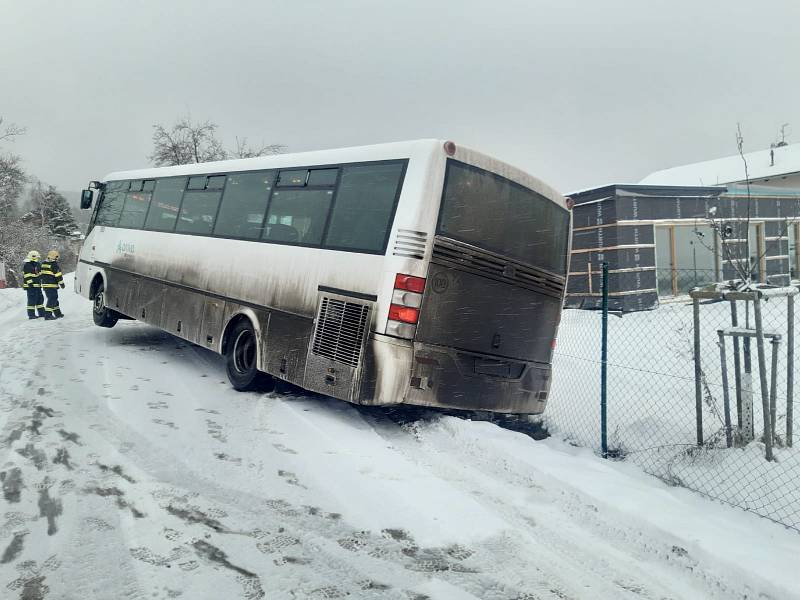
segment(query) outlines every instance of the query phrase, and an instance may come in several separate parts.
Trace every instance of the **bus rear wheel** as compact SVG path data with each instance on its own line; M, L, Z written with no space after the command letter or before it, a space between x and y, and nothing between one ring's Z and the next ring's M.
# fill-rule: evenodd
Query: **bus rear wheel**
M105 302L105 295L104 284L101 280L98 284L94 294L93 303L93 320L95 324L101 327L111 328L116 324L119 318L116 312L106 307Z
M270 376L257 370L257 337L254 329L249 320L243 319L234 325L228 337L229 341L226 348L225 355L226 370L230 382L236 391L272 391L274 387L274 379Z

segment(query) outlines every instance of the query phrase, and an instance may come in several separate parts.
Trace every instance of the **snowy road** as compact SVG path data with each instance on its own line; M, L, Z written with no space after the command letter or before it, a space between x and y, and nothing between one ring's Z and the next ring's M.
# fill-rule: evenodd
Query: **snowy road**
M24 321L22 291L0 289L0 473L3 495L0 513L0 597L32 599L149 598L224 599L232 598L563 599L800 598L795 561L800 552L800 536L769 522L664 485L627 465L607 462L553 440L538 442L490 424L436 416L401 425L380 410L362 410L324 398L236 393L228 386L219 357L137 322L122 322L110 331L92 326L89 303L70 293L62 294L66 319L53 323Z

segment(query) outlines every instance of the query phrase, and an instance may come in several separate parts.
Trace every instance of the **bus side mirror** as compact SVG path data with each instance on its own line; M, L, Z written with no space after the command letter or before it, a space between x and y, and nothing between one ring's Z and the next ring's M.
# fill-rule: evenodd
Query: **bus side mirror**
M93 194L92 190L88 189L84 189L81 194L80 209L87 209L91 208L93 200Z

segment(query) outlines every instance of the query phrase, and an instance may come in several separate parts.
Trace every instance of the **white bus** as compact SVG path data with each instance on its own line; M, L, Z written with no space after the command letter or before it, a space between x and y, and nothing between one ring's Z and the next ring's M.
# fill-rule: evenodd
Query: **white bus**
M379 405L403 403L446 408L532 414L543 412L551 381L551 359L565 291L571 218L565 199L542 182L520 170L475 151L438 140L415 141L112 173L83 191L82 208L95 207L75 277L75 291L94 301L94 323L109 328L121 318L137 319L223 355L231 385L242 391L282 379L300 387L358 404Z

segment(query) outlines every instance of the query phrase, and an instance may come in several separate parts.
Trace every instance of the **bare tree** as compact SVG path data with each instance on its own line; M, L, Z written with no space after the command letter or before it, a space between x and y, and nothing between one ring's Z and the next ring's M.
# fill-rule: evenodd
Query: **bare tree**
M194 123L189 115L181 118L169 129L160 124L154 125L153 142L154 146L153 153L148 157L157 166L167 166L183 164L208 162L227 158L227 153L215 134L218 125L210 121Z
M45 252L51 249L58 249L61 255L61 264L63 271L74 267L76 258L72 241L62 236L54 236L47 227L41 227L37 223L20 220L7 223L0 223L0 262L5 262L8 276L8 286L17 287L22 284L21 265L27 252L34 249Z
M208 120L201 122L193 122L191 116L186 116L179 119L172 127L168 128L160 124L154 125L153 140L153 152L148 158L157 166L167 166L223 160L230 157L237 158L247 158L280 153L285 147L281 144L267 144L263 143L259 146L251 146L245 137L236 139L236 149L227 151L216 135L218 127L216 123Z
M756 265L750 264L750 257L748 256L750 245L750 226L752 202L750 181L748 165L743 149L743 138L740 123L737 123L737 131L736 138L738 151L744 166L744 170L747 196L747 205L746 203L747 214L745 226L745 241L746 239L745 249L739 253L743 255L740 261L740 269L746 265L746 283L751 283L753 272Z
M267 144L263 143L258 146L251 146L246 137L240 139L237 135L236 140L236 149L230 152L232 158L251 158L260 156L280 154L286 147L282 144Z
M6 265L7 283L12 286L18 286L22 284L21 269L23 258L28 251L36 249L43 253L52 248L58 249L62 256L62 268L66 269L74 267L76 259L71 235L76 227L68 214L69 208L66 199L53 188L35 180L28 203L37 210L20 217L18 202L29 179L22 166L22 159L14 153L0 154L0 261ZM25 128L12 124L3 125L4 121L0 116L0 144L12 142L19 136L25 133Z
M4 118L0 116L0 142L14 141L15 138L25 133L26 129L15 124L11 123L7 124L3 129Z
M17 216L17 202L24 188L27 179L26 174L21 165L21 160L19 156L9 153L4 155L0 155L0 223L7 223Z
M743 148L744 142L740 124L737 122L736 139L738 153L742 161L745 178L746 194L746 216L743 224L733 212L730 216L736 225L726 221L725 217L717 212L716 206L709 210L707 221L719 240L724 259L734 268L742 286L747 286L752 283L755 272L762 260L768 253L771 243L773 248L788 239L789 227L800 220L800 200L795 199L791 213L785 215L780 225L779 235L764 244L764 249L757 249L755 255L751 257L750 234L750 225L752 213L752 207L751 180L749 174L749 166ZM736 240L737 252L733 253L730 246L731 237ZM768 280L765 273L764 279Z
M0 223L8 223L17 216L17 201L22 192L27 179L26 174L23 168L21 159L18 155L11 153L0 154ZM0 142L13 142L16 137L24 133L25 129L14 124L3 125L4 119L0 116Z

